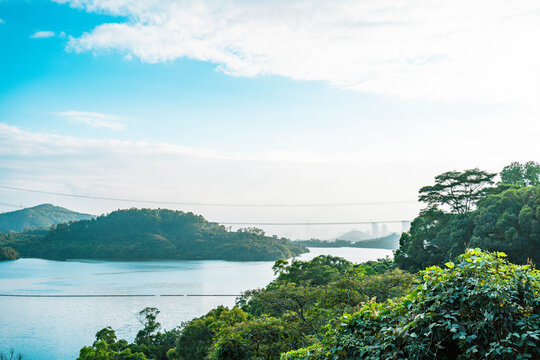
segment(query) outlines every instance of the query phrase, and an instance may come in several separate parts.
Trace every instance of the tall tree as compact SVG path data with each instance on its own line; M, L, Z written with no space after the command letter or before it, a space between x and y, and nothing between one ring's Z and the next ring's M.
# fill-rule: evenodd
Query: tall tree
M500 174L502 184L514 185L529 186L535 186L540 184L540 164L534 161L529 161L523 164L518 162L514 162L504 167Z
M482 198L482 190L487 186L493 184L493 179L497 174L485 172L476 168L463 171L464 172L454 171L446 172L435 177L435 185L422 187L419 191L419 200L428 204L428 207L433 207L439 209L446 206L450 207L450 212L462 214L471 211L475 205L478 199Z
M540 184L540 164L536 162L532 161L528 161L530 162L525 163L524 168L525 175L525 179L528 184L526 185L536 186Z

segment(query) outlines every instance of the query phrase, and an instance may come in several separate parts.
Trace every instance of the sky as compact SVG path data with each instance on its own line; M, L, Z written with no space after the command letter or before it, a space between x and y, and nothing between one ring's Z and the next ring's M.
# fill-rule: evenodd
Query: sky
M540 3L536 1L404 1L248 0L38 0L0 0L0 186L78 195L155 201L151 203L78 198L0 188L0 212L47 202L86 213L101 214L125 207L163 207L195 212L217 222L349 222L411 220L423 206L416 202L418 189L443 171L476 168L497 172L512 161L540 161L540 108L537 97L540 92ZM354 228L366 231L370 226L260 226L269 233L294 238L331 238ZM333 205L329 206L230 206L237 205ZM400 231L400 225L388 225L390 230Z

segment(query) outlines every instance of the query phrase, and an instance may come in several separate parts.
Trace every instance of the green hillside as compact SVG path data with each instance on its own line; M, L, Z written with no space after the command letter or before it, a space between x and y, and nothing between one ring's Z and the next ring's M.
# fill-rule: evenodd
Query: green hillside
M246 261L251 260L262 260L269 261L296 256L308 251L305 247L295 244L284 238L266 236L262 230L253 228L228 231L224 226L209 222L201 216L185 212L162 209L131 209L115 211L106 216L53 226L50 231L42 235L25 233L13 234L4 240L4 246L11 246L20 253L22 257L35 257L51 259L104 259L127 260L162 259L213 259Z
M0 214L0 232L17 231L21 231L27 229L31 229L48 228L52 225L73 221L91 219L93 215L79 213L60 207L49 204L43 204L37 206Z

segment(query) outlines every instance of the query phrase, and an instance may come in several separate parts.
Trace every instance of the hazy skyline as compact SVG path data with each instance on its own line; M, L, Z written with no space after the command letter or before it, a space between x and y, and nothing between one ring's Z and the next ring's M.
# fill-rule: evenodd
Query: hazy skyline
M477 167L497 173L511 161L539 160L540 111L536 98L540 88L540 51L536 45L540 29L540 4L535 1L470 1L438 2L344 1L340 3L321 1L129 1L125 0L21 1L4 0L0 2L0 185L74 194L171 202L285 204L415 201L419 187L429 184L439 172ZM212 221L241 222L301 222L403 220L415 217L422 204L405 204L332 207L262 208L186 206L161 206L200 213ZM83 212L98 214L144 204L81 199L0 189L0 211L14 210L8 204L31 206L46 202ZM294 237L330 237L351 229L347 227L262 227L269 233Z

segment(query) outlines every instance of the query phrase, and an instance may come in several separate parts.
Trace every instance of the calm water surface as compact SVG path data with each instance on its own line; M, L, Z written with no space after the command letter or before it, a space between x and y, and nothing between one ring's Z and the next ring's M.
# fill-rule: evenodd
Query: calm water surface
M27 360L61 360L75 359L81 347L92 344L96 332L106 326L111 326L120 338L132 339L141 327L135 315L145 307L158 307L161 312L159 319L165 329L171 329L183 322L202 315L218 305L234 306L235 297L192 297L184 296L166 297L158 295L213 295L217 294L236 295L246 290L266 286L274 277L272 271L273 262L182 261L113 262L109 261L67 261L63 262L35 259L21 259L16 261L0 262L0 294L55 295L154 295L149 297L81 297L74 298L48 297L0 297L0 350L5 352L11 347L24 354ZM379 249L341 248L311 248L311 253L301 255L298 259L307 260L321 254L340 256L354 262L362 262L392 255L392 251Z

